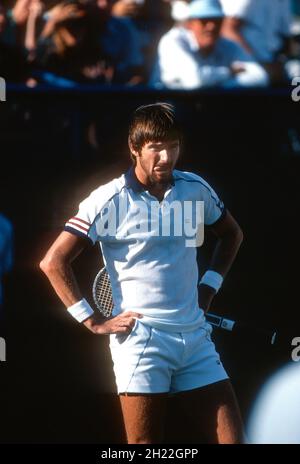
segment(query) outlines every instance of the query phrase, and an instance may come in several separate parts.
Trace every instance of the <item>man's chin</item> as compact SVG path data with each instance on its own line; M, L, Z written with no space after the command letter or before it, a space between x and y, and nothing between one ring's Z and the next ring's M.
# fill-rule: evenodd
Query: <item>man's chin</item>
M157 183L161 183L165 184L170 182L172 178L172 171L168 171L170 170L166 171L155 171L152 176L152 180Z

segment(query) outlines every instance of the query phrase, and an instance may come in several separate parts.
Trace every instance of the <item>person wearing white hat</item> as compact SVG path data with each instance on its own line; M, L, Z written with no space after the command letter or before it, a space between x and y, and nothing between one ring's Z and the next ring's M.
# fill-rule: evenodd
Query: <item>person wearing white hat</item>
M224 14L219 0L197 0L188 4L187 19L179 25L175 25L169 32L162 37L158 47L158 54L155 68L153 72L150 84L160 87L192 89L213 86L233 87L262 86L268 85L268 77L266 72L240 45L219 36Z

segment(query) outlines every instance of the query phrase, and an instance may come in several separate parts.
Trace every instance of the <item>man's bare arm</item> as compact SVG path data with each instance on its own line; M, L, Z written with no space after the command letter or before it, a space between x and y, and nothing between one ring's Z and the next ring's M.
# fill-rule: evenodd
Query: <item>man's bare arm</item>
M68 232L62 232L55 241L50 248L41 262L40 265L41 270L45 273L55 291L67 308L83 298L82 297L76 279L71 266L72 261L82 252L86 245L84 239L76 236Z
M58 237L50 248L41 262L40 267L46 275L55 291L66 307L71 306L81 300L82 296L75 276L71 265L72 261L81 253L86 246L85 240L68 232L62 232ZM88 329L97 334L122 333L129 333L133 327L136 317L141 317L140 314L133 312L127 312L119 315L108 320L99 318L94 315L85 320L83 323Z
M218 273L225 277L232 265L238 252L243 239L243 233L240 227L228 210L225 217L209 228L218 238L210 264L209 269ZM199 284L199 306L206 312L209 308L212 300L216 293L212 287L204 284Z

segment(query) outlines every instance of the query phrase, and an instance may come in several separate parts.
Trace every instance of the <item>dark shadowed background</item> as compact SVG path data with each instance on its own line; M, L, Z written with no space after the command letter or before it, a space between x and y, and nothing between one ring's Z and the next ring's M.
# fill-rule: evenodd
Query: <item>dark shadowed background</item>
M96 337L71 319L39 270L38 263L69 217L76 212L78 204L92 189L120 174L131 165L126 142L129 116L134 108L141 104L165 100L175 103L185 131L185 141L179 168L198 172L212 185L243 228L245 239L235 264L213 304L212 311L258 327L277 328L282 333L291 328L293 336L300 336L300 317L298 291L299 234L298 230L300 161L300 103L292 102L288 90L252 91L235 93L213 92L153 94L141 91L101 91L92 93L83 89L79 92L8 91L7 103L0 103L0 205L0 209L14 224L16 260L13 274L8 281L6 290L7 342L7 361L1 363L1 443L122 443L124 438L111 364L107 336ZM256 336L241 336L215 331L214 337L237 393L245 421L259 387L276 368L290 359L290 337L275 348L270 346ZM74 265L83 291L91 302L91 283L102 263L98 248L94 247L87 250ZM183 443L193 442L194 425L187 422L184 412L177 409L176 404L170 404L166 442ZM214 241L207 236L204 249L200 249L200 266L206 263Z

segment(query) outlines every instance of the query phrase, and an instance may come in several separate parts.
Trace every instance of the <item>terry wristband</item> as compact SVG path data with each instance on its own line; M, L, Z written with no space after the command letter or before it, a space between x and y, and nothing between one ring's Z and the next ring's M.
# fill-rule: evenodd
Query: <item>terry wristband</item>
M71 306L67 308L67 310L77 321L81 323L83 321L93 315L94 311L93 310L87 301L83 298L83 299L79 301Z
M202 277L198 285L203 284L207 285L211 287L217 292L218 292L223 283L223 279L222 275L214 271L208 269Z

